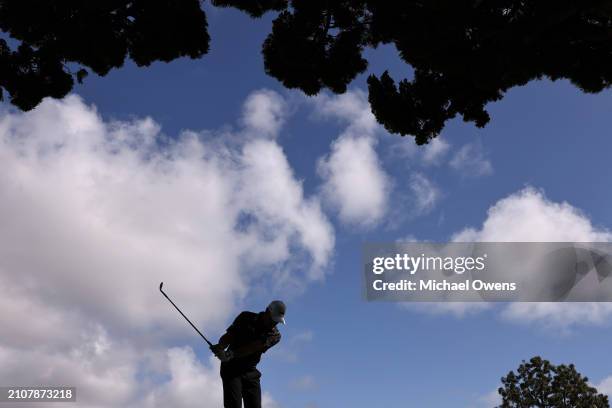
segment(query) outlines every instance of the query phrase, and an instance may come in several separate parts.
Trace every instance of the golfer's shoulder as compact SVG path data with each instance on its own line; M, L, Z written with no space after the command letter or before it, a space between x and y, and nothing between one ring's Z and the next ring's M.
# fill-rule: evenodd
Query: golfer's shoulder
M254 323L257 318L258 314L253 312L247 311L242 311L236 318L234 322L234 325L244 325Z

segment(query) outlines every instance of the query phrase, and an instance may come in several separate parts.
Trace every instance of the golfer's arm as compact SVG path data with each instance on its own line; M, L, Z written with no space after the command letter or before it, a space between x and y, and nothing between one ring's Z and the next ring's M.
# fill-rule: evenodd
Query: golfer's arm
M265 350L265 342L258 340L247 344L235 350L232 350L234 358L238 358L246 356L254 353L261 352Z
M225 334L221 336L218 342L219 345L223 346L224 349L231 344L232 338L231 334L227 332Z

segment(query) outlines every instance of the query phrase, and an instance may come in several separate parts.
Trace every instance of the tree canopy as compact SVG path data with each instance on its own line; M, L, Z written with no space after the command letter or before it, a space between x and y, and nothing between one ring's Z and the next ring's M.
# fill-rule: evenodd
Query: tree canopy
M364 56L365 48L393 43L411 78L392 78L387 71L368 77L369 102L376 118L389 132L414 136L418 144L423 144L439 134L447 121L457 116L482 128L491 120L485 106L502 98L508 89L542 78L567 79L586 92L597 93L609 87L612 74L612 0L430 0L426 1L324 0L211 0L214 7L235 7L256 19L269 11L277 13L262 49L265 71L289 88L297 88L311 96L326 88L336 93L344 92L357 75L366 71L368 63ZM103 76L130 58L139 66L146 66L155 61L170 61L179 57L200 58L208 52L210 41L205 13L199 0L108 0L95 2L71 0L0 0L0 26L5 38L0 40L0 97L7 94L11 103L24 110L32 109L46 96L59 98L66 94L90 72Z
M555 366L548 361L536 356L528 362L523 361L516 372L511 371L501 379L503 386L499 388L498 392L502 398L502 404L497 408L610 408L608 397L598 393L596 389L588 384L588 378L581 375L572 364Z

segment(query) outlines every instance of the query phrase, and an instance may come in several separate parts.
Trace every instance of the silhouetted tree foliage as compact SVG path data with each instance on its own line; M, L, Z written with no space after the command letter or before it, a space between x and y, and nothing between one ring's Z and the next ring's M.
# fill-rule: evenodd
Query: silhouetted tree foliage
M422 144L439 134L448 120L458 115L481 128L491 120L484 106L501 98L508 89L545 77L554 80L566 78L585 92L599 92L608 87L612 78L612 0L416 0L393 1L357 0L212 0L213 6L238 8L253 17L259 17L269 10L278 12L262 50L266 72L290 88L299 88L310 96L325 88L341 94L356 76L366 70L368 63L362 54L365 48L386 44L395 44L401 59L412 67L415 76L408 79L394 79L386 72L368 77L369 99L374 114L389 132L415 136L417 144ZM81 81L89 70L103 76L112 68L120 67L128 56L142 67L156 60L168 61L181 56L200 57L208 51L209 40L205 15L199 0L116 0L94 1L62 0L0 0L0 29L18 41L19 47L13 50L0 39L0 85L9 95L12 103L23 109L31 109L45 96L62 97L72 88L74 79Z
M610 408L608 397L598 393L596 389L588 384L588 378L578 373L573 364L555 366L548 361L536 356L528 362L523 361L516 372L510 371L507 376L501 379L503 386L497 390L502 398L502 403L498 408Z
M199 57L208 52L209 44L206 18L198 0L105 0L101 1L63 0L38 1L34 0L0 0L0 29L20 44L12 51L5 39L0 40L0 85L10 96L10 102L24 110L28 110L36 106L44 96L63 97L72 89L75 79L80 82L87 75L88 69L99 75L105 75L113 68L121 67L128 55L138 66L146 66L157 60L170 61L180 56ZM71 64L76 67L76 73L71 71Z
M252 17L260 17L268 11L272 10L279 11L287 8L287 0L226 0L224 1L212 0L212 4L219 7L233 7L245 12Z

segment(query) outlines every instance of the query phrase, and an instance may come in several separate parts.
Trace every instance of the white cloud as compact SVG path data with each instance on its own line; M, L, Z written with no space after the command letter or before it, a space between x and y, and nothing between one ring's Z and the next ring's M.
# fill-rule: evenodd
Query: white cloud
M240 144L214 138L214 132L184 132L174 141L160 133L160 127L150 118L108 123L75 95L61 101L47 100L30 113L7 113L0 117L0 252L1 323L8 328L0 341L0 382L8 384L47 384L49 380L79 386L80 407L185 406L203 395L218 396L218 376L213 363L200 363L184 349L167 349L168 341L193 334L157 290L160 281L164 280L170 294L194 322L211 333L219 332L255 281L279 281L283 286L298 287L323 277L334 245L334 232L315 197L306 197L281 148L269 138L281 130L283 101L265 90L248 98L243 119L247 136ZM170 382L157 381L170 374Z
M388 146L388 154L390 159L397 159L406 160L408 164L417 163L427 166L436 166L442 164L449 153L451 145L447 142L443 136L439 136L433 139L428 143L424 145L417 145L412 137L408 136L402 137L395 135L390 135L391 141Z
M609 395L607 396L612 397L612 376L609 376L600 381L598 384L594 385L598 392L604 394Z
M522 324L536 324L541 327L566 330L575 325L596 325L600 326L609 324L609 320L612 315L612 305L603 302L599 303L591 302L569 303L533 302L527 303L513 303L507 306L502 312L502 317L509 321Z
M421 173L413 173L410 177L409 185L412 197L416 207L414 209L417 214L422 214L431 211L437 203L441 195L439 190L426 176Z
M322 190L324 199L338 211L340 220L345 223L365 227L373 226L382 220L387 210L389 198L392 189L389 176L382 167L375 148L377 143L375 136L381 129L371 112L365 93L359 90L353 90L337 96L320 95L313 99L316 113L320 116L336 118L347 126L332 144L330 154L319 159L318 170L324 181Z
M0 345L0 379L5 384L25 385L40 384L63 386L69 385L77 387L77 398L81 407L94 407L125 406L135 398L138 387L136 378L138 361L136 353L130 348L111 340L102 328L98 327L78 332L66 332L66 342L71 341L71 345L51 343L42 343L36 347L23 348ZM42 316L29 316L28 321L46 317ZM62 329L55 327L55 332Z
M271 141L257 140L245 146L242 153L243 163L242 175L237 194L244 203L249 203L248 211L264 223L252 224L248 231L249 243L249 251L259 263L269 264L271 260L275 262L285 262L291 258L291 245L295 241L307 250L312 259L312 266L309 270L308 279L320 279L323 275L323 269L329 259L334 243L333 231L322 212L318 201L314 199L304 200L302 186L296 180L280 146ZM262 248L262 237L267 237L266 246ZM290 274L283 278L293 278Z
M481 144L473 143L462 146L455 154L448 164L453 168L459 171L465 176L471 176L476 177L490 175L493 171L493 167L490 161L486 156Z
M387 174L382 169L377 155L374 149L375 139L367 137L342 137L333 143L331 154L319 161L319 173L325 181L323 188L323 196L338 210L340 219L345 223L363 226L371 226L379 222L385 214L388 204L388 198L391 185Z
M278 402L274 400L271 394L267 392L263 392L262 397L262 408L281 408L281 406Z
M290 386L291 389L299 391L310 391L316 389L318 385L315 379L312 375L305 375L291 381Z
M532 187L527 187L498 201L487 212L487 216L480 229L467 228L453 235L453 241L528 242L597 242L610 241L612 237L612 232L594 227L586 214L566 202L558 203L553 202L546 198L543 192Z
M382 128L377 122L372 112L365 92L357 89L347 91L343 94L331 96L323 92L310 100L314 103L315 113L321 117L336 119L347 125L343 132L342 136L374 136L377 132L381 132Z
M480 406L484 408L490 408L499 406L502 402L501 396L499 394L497 390L494 390L480 397L478 401L479 405L477 406Z
M401 307L410 310L433 315L438 315L449 314L459 318L461 318L479 313L490 308L492 306L488 303L480 302L424 302L422 303L417 302L413 303L400 303Z
M412 202L415 206L409 211L411 216L417 216L428 212L433 208L440 197L440 192L426 176L420 173L411 174L407 187L398 192L391 178L382 166L376 150L380 135L386 134L384 128L378 124L372 112L365 92L357 89L338 95L321 94L311 100L319 117L335 119L346 126L331 146L331 152L319 160L318 167L319 175L324 179L322 195L325 201L338 211L340 220L345 223L362 227L371 227L377 225L386 218L393 220L392 227L396 227L406 216L407 212L397 206L390 208L391 196L397 196L397 202ZM390 154L401 157L413 157L419 154L424 165L439 164L451 146L440 136L425 146L416 146L412 138L400 138L393 136L395 141L391 144L392 150Z
M399 238L394 241L397 243L414 243L419 242L419 240L416 236L412 234L408 234L408 235Z
M217 359L211 356L207 365L201 364L191 348L187 347L173 348L168 350L163 362L163 372L168 373L170 379L147 394L142 403L142 407L170 407L185 408L197 406L208 407L220 407L223 403L221 380L218 375L219 369L219 363ZM278 404L269 393L263 393L262 398L262 408L278 408Z
M586 214L566 202L556 203L546 198L542 191L527 187L499 201L488 210L487 217L480 228L467 228L455 234L451 240L467 242L475 241L486 242L606 242L612 240L612 232L594 226ZM501 313L502 317L510 321L525 324L534 323L545 326L565 329L575 325L586 324L602 325L607 323L612 315L612 306L608 303L561 303L532 302L528 303L513 303L504 308Z
M427 145L424 146L423 159L424 164L434 164L432 165L440 164L441 160L445 157L448 152L450 148L450 144L444 140L440 135L430 141Z
M244 103L242 121L249 133L253 133L260 137L276 137L286 120L287 112L287 105L281 95L273 91L264 89L253 92L249 95Z
M145 397L143 407L169 407L218 406L222 406L222 388L221 381L217 373L219 369L219 361L211 357L208 365L201 364L196 357L192 349L186 347L182 348L172 348L168 350L163 362L162 372L169 374L169 380L156 387Z
M414 163L424 166L437 166L444 163L451 149L451 145L444 136L439 136L429 141L427 144L421 145L416 144L413 137L408 136L400 137L397 135L388 135L388 155L389 159L404 160L410 165Z
M294 343L304 343L311 342L314 337L314 333L310 330L309 330L298 333L291 338L291 342Z
M566 202L557 203L547 199L543 192L532 187L527 187L502 199L489 208L486 218L480 228L468 227L454 234L450 240L457 242L612 242L612 234L609 230L594 226L586 214ZM498 308L503 319L510 322L522 324L535 324L539 327L566 330L577 325L607 325L612 315L612 305L605 303L588 302L576 303L529 302L527 303L512 303L502 308ZM433 314L450 314L460 317L490 309L494 306L488 303L475 303L450 302L444 303L410 304L403 306L408 309Z

